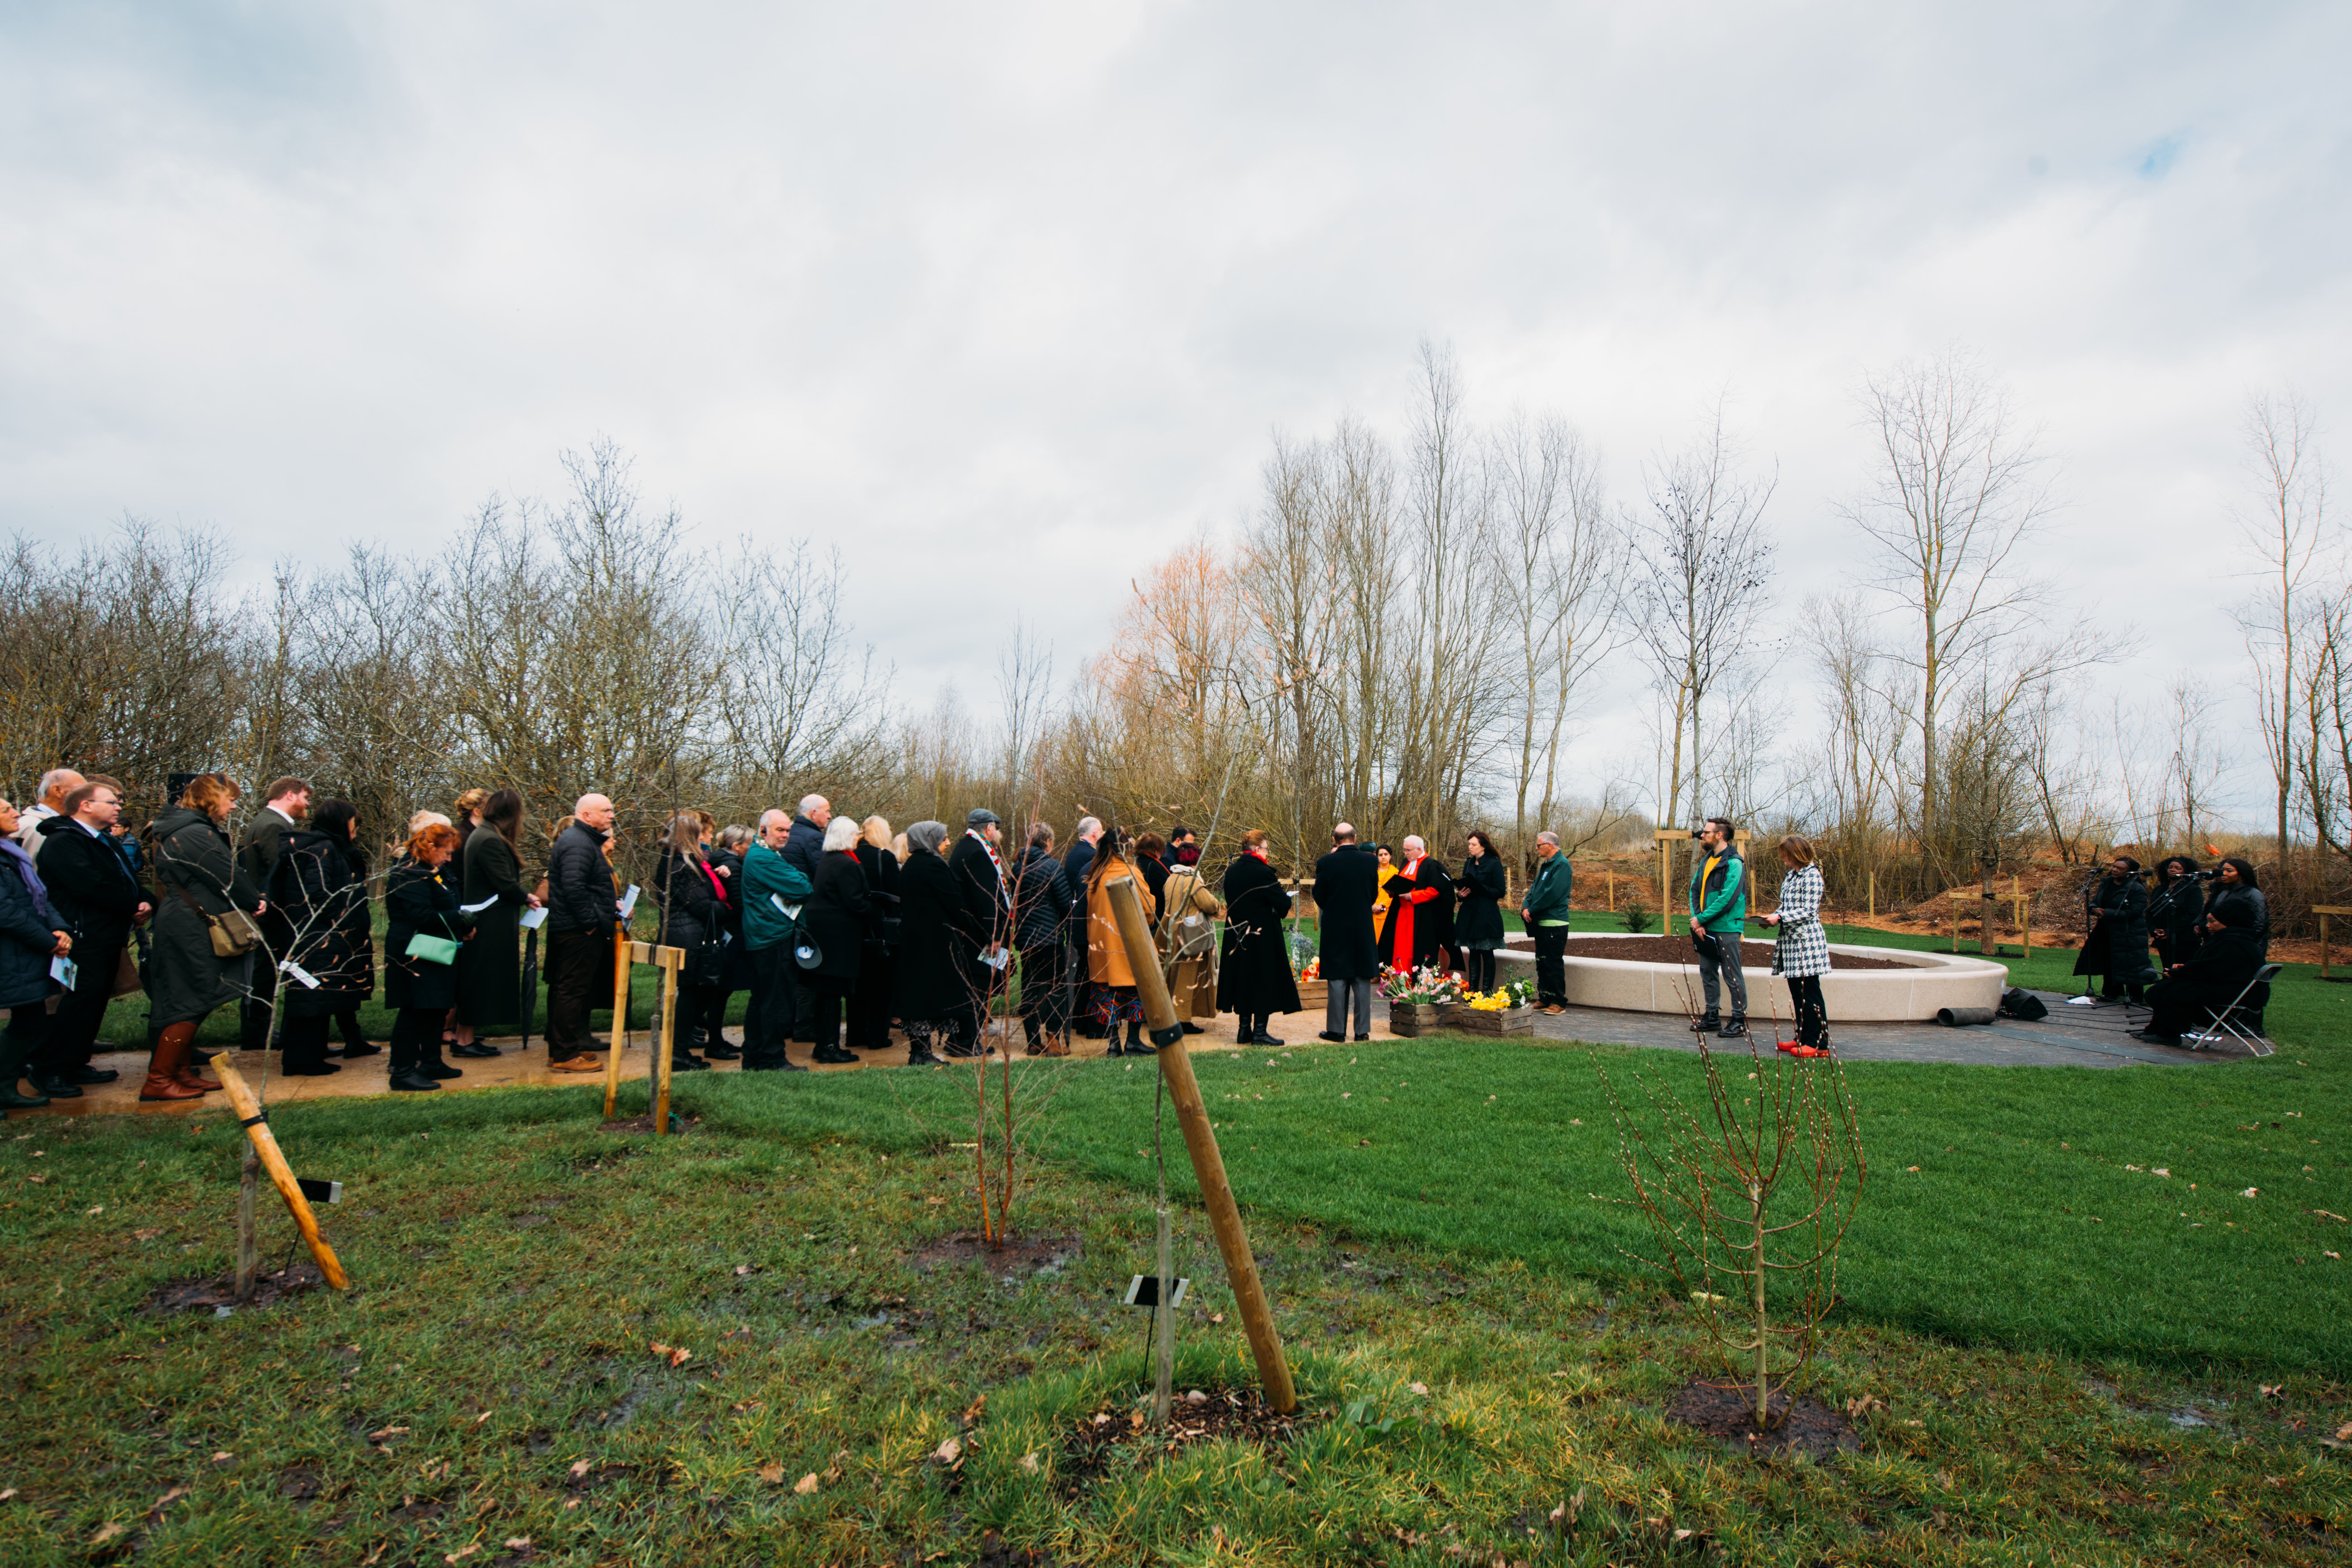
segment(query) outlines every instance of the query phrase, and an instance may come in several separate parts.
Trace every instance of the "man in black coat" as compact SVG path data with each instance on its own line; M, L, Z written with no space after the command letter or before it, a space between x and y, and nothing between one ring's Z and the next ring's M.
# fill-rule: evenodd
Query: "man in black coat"
M1372 910L1377 897L1380 870L1376 852L1359 844L1353 825L1342 822L1333 829L1334 848L1316 862L1313 893L1318 918L1318 955L1321 976L1328 984L1327 1025L1319 1038L1335 1042L1346 1039L1352 1010L1357 1040L1370 1039L1372 982L1380 970Z
M144 922L152 909L111 842L110 832L121 814L120 795L107 783L85 783L67 796L61 813L39 823L37 867L56 915L72 937L77 983L61 999L29 1075L43 1094L69 1099L81 1084L111 1081L117 1073L89 1067L122 952L134 926ZM202 1086L219 1087L189 1069L189 1076Z
M827 798L812 793L803 796L791 825L782 855L786 863L805 876L814 889L822 855L824 834L833 816ZM794 1011L794 1040L815 1045L815 997L796 965L785 978L792 990Z
M993 812L982 806L968 813L966 831L947 860L964 906L969 931L988 933L984 942L976 943L958 931L954 946L957 963L976 998L989 996L1010 980L1007 967L999 963L1011 935L1012 889L998 847L1002 841L1001 821Z
M1066 963L1071 992L1066 1006L1076 1033L1090 1038L1103 1038L1106 1031L1086 1003L1088 985L1087 878L1105 829L1097 816L1081 817L1071 847L1062 858L1062 878L1072 905L1067 930L1071 952Z
M551 1067L569 1071L602 1071L602 1064L587 1054L597 1047L589 1029L590 1014L600 984L610 987L617 910L612 869L603 852L615 813L608 797L590 793L575 803L573 823L558 837L551 852L548 875L548 1020L546 1042Z
M288 838L309 813L312 793L311 786L299 778L289 776L274 780L265 790L264 802L247 825L237 858L252 886L267 891L272 885ZM260 1049L271 1047L272 1022L267 985L257 984L252 989L264 994L247 995L240 1004L241 1044L244 1049ZM265 907L257 918L266 948L274 960L285 956L293 932L284 915L265 899Z

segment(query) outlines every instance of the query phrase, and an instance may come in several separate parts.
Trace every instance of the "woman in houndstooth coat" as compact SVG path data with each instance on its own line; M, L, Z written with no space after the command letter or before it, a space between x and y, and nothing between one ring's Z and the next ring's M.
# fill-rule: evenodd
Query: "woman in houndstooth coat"
M1811 845L1802 837L1790 835L1780 840L1778 849L1786 869L1776 911L1759 917L1778 928L1773 970L1788 982L1797 1026L1796 1051L1809 1055L1827 1048L1826 1016L1820 978L1832 969L1831 955L1820 918L1824 882Z

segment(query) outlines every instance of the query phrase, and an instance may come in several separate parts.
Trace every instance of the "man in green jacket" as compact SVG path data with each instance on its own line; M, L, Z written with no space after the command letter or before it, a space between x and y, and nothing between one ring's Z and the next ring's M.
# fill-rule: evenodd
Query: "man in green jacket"
M1705 858L1694 868L1689 892L1690 930L1698 952L1706 1014L1692 1026L1695 1032L1717 1031L1720 1038L1744 1038L1746 995L1741 957L1746 912L1745 866L1734 841L1732 823L1727 818L1710 817L1702 830L1699 841ZM1720 984L1727 979L1734 1012L1727 1023L1719 1013ZM1702 938L1712 934L1722 945L1722 958L1711 957Z
M789 1061L786 1054L794 1021L793 994L797 973L793 953L800 909L814 890L809 878L782 855L793 826L790 814L772 808L761 816L757 838L744 858L741 921L743 938L753 972L752 994L746 1011L741 1070L806 1070Z
M1538 867L1520 908L1523 923L1533 938L1537 962L1538 1000L1546 1014L1557 1016L1565 1011L1564 948L1569 936L1572 885L1572 866L1560 849L1557 833L1543 830L1537 837Z

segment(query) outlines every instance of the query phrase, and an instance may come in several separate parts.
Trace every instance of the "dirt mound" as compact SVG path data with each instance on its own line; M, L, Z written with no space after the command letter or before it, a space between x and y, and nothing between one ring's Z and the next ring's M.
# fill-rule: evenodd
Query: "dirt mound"
M1802 1395L1791 1405L1786 1394L1774 1394L1769 1404L1777 1424L1768 1430L1759 1430L1754 1422L1753 1388L1694 1380L1678 1392L1666 1408L1667 1418L1718 1438L1734 1450L1759 1457L1801 1452L1816 1460L1839 1448L1859 1447L1860 1438L1847 1415Z

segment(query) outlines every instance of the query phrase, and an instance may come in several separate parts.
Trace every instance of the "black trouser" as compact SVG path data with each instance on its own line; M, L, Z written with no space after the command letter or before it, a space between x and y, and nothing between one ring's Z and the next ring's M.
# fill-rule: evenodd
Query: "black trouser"
M61 996L42 1046L42 1071L64 1076L89 1067L110 998L110 994L123 945L118 942L104 947L78 948L73 955L78 967L77 989Z
M810 973L806 987L811 998L810 1034L818 1051L833 1051L841 1048L841 1028L847 1001L855 983L855 977Z
M675 1012L670 1026L672 1058L676 1060L690 1056L693 1043L693 1029L707 1016L709 1004L709 986L680 979L673 999Z
M1464 953L1465 985L1482 994L1494 991L1496 982L1497 961L1494 951L1486 949L1466 949Z
M744 1026L742 1067L748 1071L781 1068L787 1060L788 1045L793 1038L796 1016L793 994L798 978L791 942L750 950L754 982Z
M1019 950L1021 998L1019 1008L1028 1043L1034 1047L1047 1035L1058 1037L1068 1028L1064 968L1067 956L1067 947L1058 940Z
M848 1044L852 1048L877 1050L888 1048L893 966L888 948L880 942L867 941L861 945L859 974L849 999L847 1011Z
M438 1058L440 1030L446 1009L404 1007L397 1010L390 1036L388 1072L394 1075L419 1069L426 1061Z
M722 983L704 988L701 997L702 1006L698 1021L711 1047L724 1044L725 1016L733 992Z
M281 1023L279 1043L282 1053L281 1071L289 1072L304 1071L321 1066L326 1062L331 1018L324 1014L310 1016L294 1016L289 1011Z
M549 938L547 1045L551 1060L563 1060L596 1047L590 1031L590 1016L600 979L607 988L612 984L613 938L609 931L554 932ZM625 1021L615 1020L616 1035Z
M1538 925L1533 930L1538 1004L1566 1005L1564 952L1570 928L1564 924L1557 926Z
M341 1037L347 1047L371 1044L361 1024L358 1006L354 1005L342 1009L334 1016L334 1022ZM527 1011L536 999L528 997L523 1001Z
M45 1002L36 1002L10 1009L5 1042L0 1042L0 1060L15 1063L16 1070L5 1084L0 1084L0 1091L16 1091L17 1079L47 1070L37 1064L52 1021Z
M2102 995L2107 1000L2124 999L2130 1005L2143 1005L2145 987L2142 984L2127 982L2117 976L2109 975L2103 978Z
M1815 1047L1825 1045L1827 1037L1825 1006L1819 975L1785 977L1791 998L1796 1026L1797 1043Z

